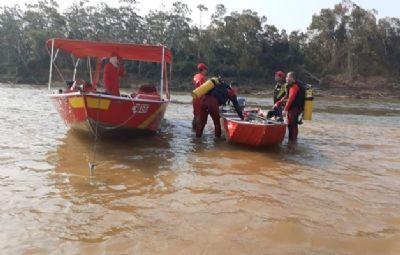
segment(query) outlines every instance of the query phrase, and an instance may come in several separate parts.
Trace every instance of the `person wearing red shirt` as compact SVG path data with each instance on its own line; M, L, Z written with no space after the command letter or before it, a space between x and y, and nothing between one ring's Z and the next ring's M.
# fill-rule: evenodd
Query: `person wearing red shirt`
M200 86L207 81L207 77L208 67L203 63L199 63L197 66L198 71L199 72L194 75L192 82L194 86L195 89ZM193 112L194 118L193 116L192 126L193 130L196 130L196 126L199 121L199 119L202 101L204 97L200 97L196 99L193 99L192 103L193 105Z
M294 72L289 72L286 77L287 87L287 95L283 98L278 101L275 105L275 107L279 107L281 105L287 100L282 113L283 117L288 119L287 120L289 135L289 142L293 142L297 141L298 133L298 120L299 116L302 112L304 107L304 103L300 94L300 88L296 81Z
M103 78L105 88L106 92L112 95L119 96L120 96L120 90L119 77L123 75L124 73L124 68L121 60L119 59L117 54L113 53L112 54L109 60L109 63L107 63L104 69Z
M215 133L216 138L221 136L221 126L220 121L219 106L225 105L228 99L232 102L235 109L237 113L242 120L244 119L242 111L237 100L237 97L233 89L229 85L224 82L216 81L212 81L217 85L209 92L205 96L201 103L200 113L200 117L199 122L196 127L196 137L199 138L201 137L205 126L207 121L208 115L210 115L214 123Z

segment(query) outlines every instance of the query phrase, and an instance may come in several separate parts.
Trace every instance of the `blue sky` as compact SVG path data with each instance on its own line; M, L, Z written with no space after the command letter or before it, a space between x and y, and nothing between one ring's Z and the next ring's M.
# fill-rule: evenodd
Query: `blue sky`
M250 9L259 13L259 15L263 15L267 17L268 23L276 26L280 29L285 29L289 32L295 30L305 30L311 21L312 15L319 12L323 8L332 8L335 4L340 2L340 0L200 0L180 0L188 5L193 11L192 18L195 23L199 24L199 12L195 7L201 3L208 7L209 11L203 14L203 25L208 23L210 15L214 12L215 6L219 3L224 4L228 11L241 11L244 9ZM366 9L376 9L378 12L378 17L400 17L400 1L392 0L354 0L354 2ZM159 9L170 8L172 4L175 0L139 0L138 6L142 14L146 13L151 9ZM8 5L17 3L22 5L25 3L35 1L17 0L10 1L8 0L0 0L0 6ZM89 0L94 4L103 1L112 6L118 6L119 0ZM75 0L64 1L58 0L61 8L64 9L71 5L74 2L79 2Z

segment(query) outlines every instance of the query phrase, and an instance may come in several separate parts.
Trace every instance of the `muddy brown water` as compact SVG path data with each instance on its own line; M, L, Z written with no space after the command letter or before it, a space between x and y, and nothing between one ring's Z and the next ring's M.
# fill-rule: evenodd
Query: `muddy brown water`
M187 95L174 95L160 133L146 138L102 140L97 145L96 160L98 164L93 176L89 177L88 160L91 156L93 139L84 134L68 131L46 94L47 90L43 87L2 85L0 95L0 202L0 254L363 254L400 254L400 101L374 100L317 99L313 121L301 125L299 143L291 148L285 141L280 147L264 150L256 150L213 139L211 120L206 128L205 137L200 141L195 139L190 127L191 112L190 99ZM270 106L271 100L260 98L249 98L248 104Z

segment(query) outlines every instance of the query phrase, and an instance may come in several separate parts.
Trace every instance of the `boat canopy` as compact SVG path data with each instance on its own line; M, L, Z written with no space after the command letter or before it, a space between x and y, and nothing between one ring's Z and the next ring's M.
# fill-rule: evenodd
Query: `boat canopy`
M94 41L76 40L55 38L53 39L49 39L46 43L46 48L52 49L52 45L54 42L54 48L71 53L77 58L94 57L102 58L105 57L111 57L112 54L116 54L123 59L128 60L132 60L152 62L162 63L164 61L169 64L171 63L172 59L171 51L163 46L149 45L140 44L122 43L108 42ZM164 52L164 58L162 57Z

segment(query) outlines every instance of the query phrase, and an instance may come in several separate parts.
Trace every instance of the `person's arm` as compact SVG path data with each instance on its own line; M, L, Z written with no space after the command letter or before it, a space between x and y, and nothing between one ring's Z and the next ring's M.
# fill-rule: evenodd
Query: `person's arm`
M109 85L111 82L111 71L113 71L109 68L111 68L109 64L106 64L104 70L103 74L103 78L104 86Z
M296 97L299 90L299 89L298 85L294 85L296 86L292 86L289 90L289 94L288 101L285 106L283 110L287 112L290 108L293 102Z
M242 111L240 108L239 104L237 100L237 97L234 91L230 88L228 90L228 97L231 102L232 102L236 112L237 112L239 116L243 121L244 117Z
M125 70L124 65L122 61L120 61L119 65L118 74L119 76L123 76L125 72Z
M285 96L278 100L275 104L273 108L280 107L278 106L282 105L287 98L286 94Z

